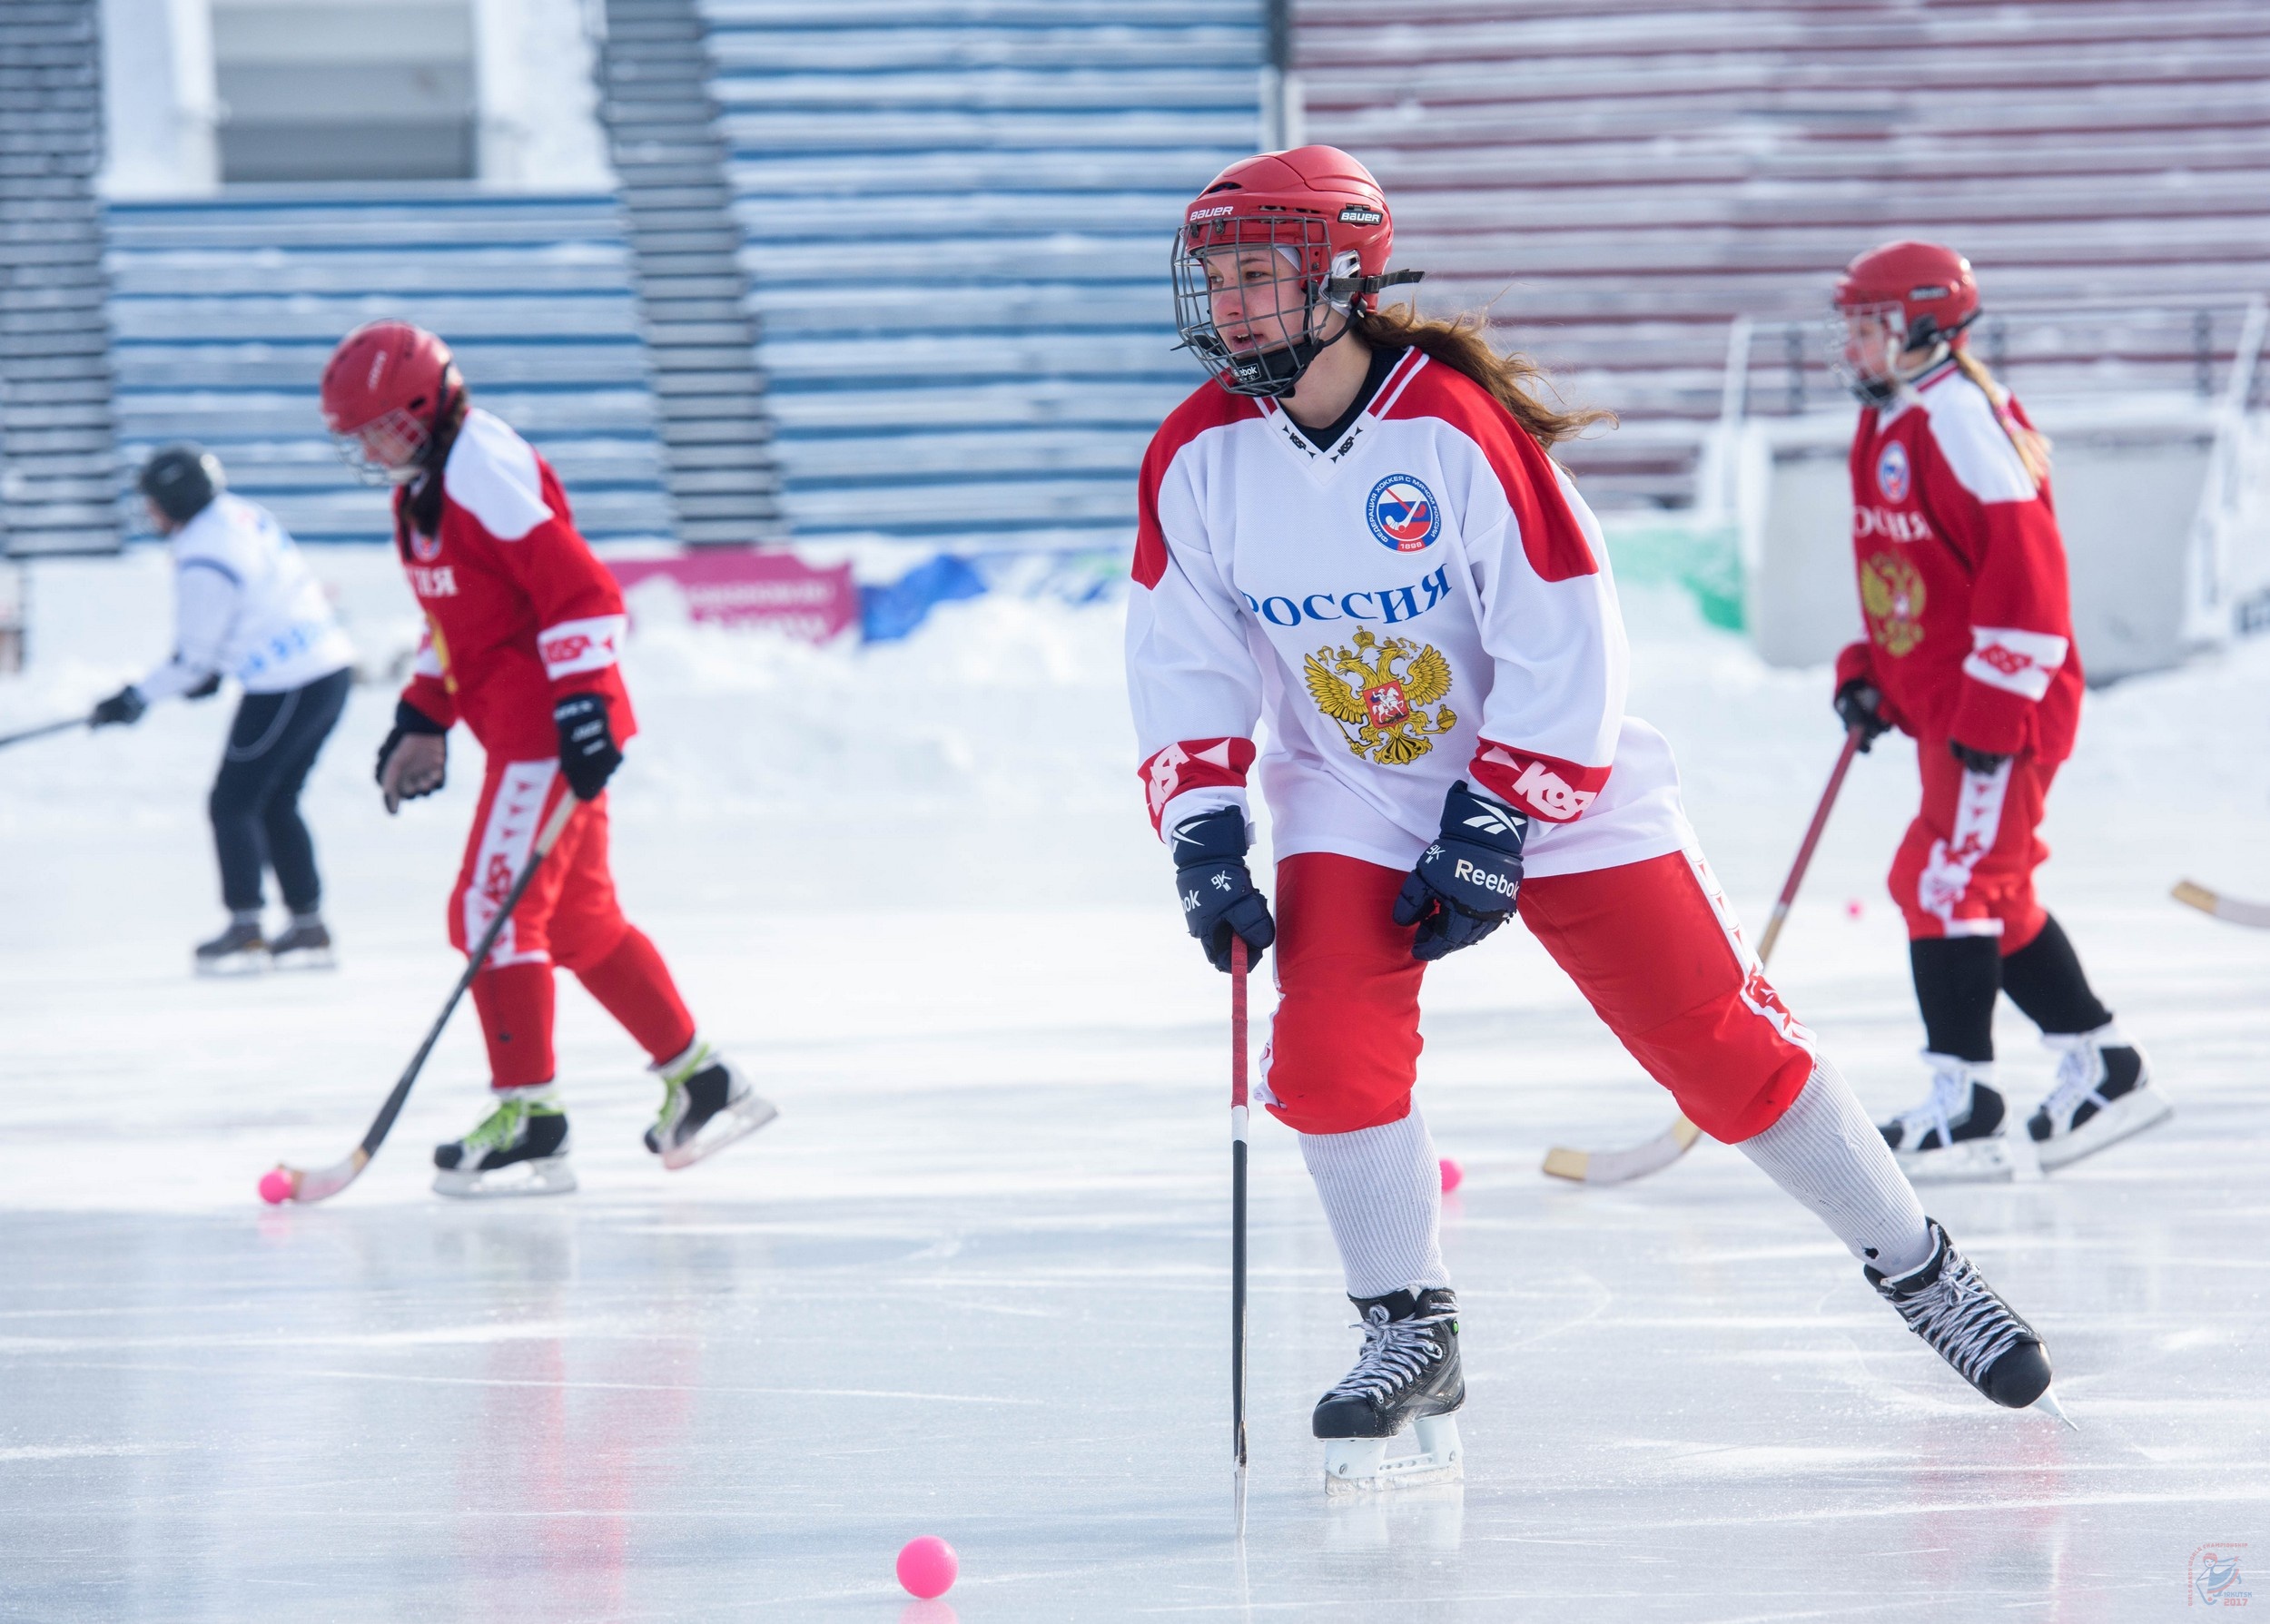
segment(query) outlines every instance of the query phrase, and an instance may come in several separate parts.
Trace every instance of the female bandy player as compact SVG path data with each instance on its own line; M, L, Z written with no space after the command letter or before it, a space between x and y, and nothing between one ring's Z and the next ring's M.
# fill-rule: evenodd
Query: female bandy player
M539 1194L574 1189L567 1117L554 1092L553 964L565 965L648 1052L666 1092L646 1145L671 1169L689 1165L769 1121L775 1112L699 1034L657 950L619 910L609 868L606 785L636 725L617 661L626 623L618 588L575 527L565 493L549 466L501 419L473 407L448 348L435 336L402 321L377 321L342 339L323 375L321 401L327 424L351 459L393 485L397 546L429 628L377 764L388 812L442 786L448 728L462 719L486 751L486 777L449 912L451 941L469 952L529 856L536 833L563 793L583 801L471 984L491 1066L494 1107L468 1136L436 1147L436 1191L453 1196Z
M1127 652L1149 810L1171 848L1187 925L1224 969L1233 934L1257 954L1275 942L1278 998L1258 1097L1298 1137L1363 1324L1362 1354L1313 1414L1330 1475L1363 1477L1405 1424L1426 1420L1439 1449L1455 1442L1438 1421L1463 1403L1456 1303L1438 1245L1438 1162L1412 1095L1419 1048L1419 989L1427 961L1482 940L1516 910L1621 1040L1704 1130L1734 1144L1835 1231L1905 1320L1986 1396L2016 1408L2042 1397L2052 1377L2044 1346L1929 1217L1843 1078L1781 1002L1741 936L1683 817L1672 753L1661 734L1624 713L1628 649L1597 524L1546 448L1581 426L1527 392L1534 369L1491 350L1476 320L1434 322L1377 305L1392 239L1388 202L1365 167L1339 150L1315 145L1232 164L1189 207L1172 259L1180 335L1213 375L1166 419L1143 459ZM1255 766L1274 822L1276 918L1248 876L1248 774Z
M1969 262L1947 247L1897 241L1856 257L1834 289L1845 374L1863 405L1851 456L1854 549L1866 633L1840 655L1834 706L1866 745L1893 725L1916 737L1923 796L1890 870L1890 887L1907 920L1912 975L1927 1032L1930 1097L1880 1129L1912 1178L2010 1178L2007 1107L1994 1083L1992 1019L1999 993L2006 990L2060 1057L2055 1087L2027 1125L2039 1166L2058 1168L2165 1119L2173 1107L2151 1085L2147 1062L2092 990L2068 938L2034 897L2033 871L2049 853L2037 835L2051 779L2074 745L2084 680L2071 630L2066 559L2049 491L2048 449L2017 403L1965 347L1980 300Z

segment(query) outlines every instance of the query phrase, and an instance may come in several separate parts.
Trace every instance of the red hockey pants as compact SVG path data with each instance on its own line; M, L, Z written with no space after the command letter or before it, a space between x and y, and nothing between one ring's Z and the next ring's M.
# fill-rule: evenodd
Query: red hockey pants
M1626 1048L1702 1129L1729 1143L1752 1137L1777 1120L1803 1087L1814 1066L1811 1034L1788 1013L1740 936L1707 869L1679 852L1628 865L1523 882L1519 915ZM1397 1120L1407 1114L1421 1048L1419 991L1426 966L1409 957L1415 929L1395 926L1390 912L1405 872L1337 854L1302 853L1278 864L1276 973L1280 998L1262 1068L1272 1114L1304 1134L1345 1133Z
M657 950L621 913L609 869L607 806L604 793L577 812L502 930L471 989L488 1045L494 1088L548 1082L556 1073L552 1043L555 963L568 969L657 1063L676 1057L693 1042L695 1025ZM491 920L533 848L536 833L567 788L554 761L500 762L491 760L449 909L450 940L467 953Z
M1968 773L1943 740L1925 739L1917 745L1922 791L1920 806L1897 852L1887 883L1905 917L1911 940L1983 935L1999 937L2005 958L2032 943L2048 917L2036 900L2032 876L2050 852L2037 834L2056 769L2028 755L2013 758L1994 774Z

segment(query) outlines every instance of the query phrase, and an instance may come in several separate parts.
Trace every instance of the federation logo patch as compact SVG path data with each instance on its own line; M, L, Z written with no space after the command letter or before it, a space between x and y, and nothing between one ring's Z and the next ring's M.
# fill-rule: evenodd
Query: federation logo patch
M438 535L429 536L411 526L409 529L410 552L418 561L424 564L432 564L441 556L442 543Z
M1910 471L1908 455L1902 443L1895 440L1887 444L1880 452L1876 469L1876 476L1880 492L1886 500L1894 504L1905 501L1910 489Z
M1371 490L1367 505L1367 524L1382 545L1404 554L1422 551L1437 538L1441 528L1440 511L1429 489L1414 476L1393 475L1380 480Z

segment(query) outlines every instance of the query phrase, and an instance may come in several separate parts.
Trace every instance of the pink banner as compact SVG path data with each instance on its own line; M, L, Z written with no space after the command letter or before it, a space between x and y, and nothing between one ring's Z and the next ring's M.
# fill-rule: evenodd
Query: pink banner
M770 628L814 644L826 642L858 623L860 600L849 564L815 569L787 552L717 548L668 559L609 561L609 567L625 592L658 576L673 581L683 593L690 617L695 621Z

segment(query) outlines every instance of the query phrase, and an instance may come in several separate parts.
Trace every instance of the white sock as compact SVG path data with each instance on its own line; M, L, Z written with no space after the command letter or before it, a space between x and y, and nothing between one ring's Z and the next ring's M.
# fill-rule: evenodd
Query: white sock
M1416 1105L1397 1122L1343 1134L1299 1136L1301 1149L1339 1250L1349 1295L1373 1299L1404 1289L1415 1291L1450 1284L1439 1247L1440 1169L1436 1151Z
M1830 1062L1821 1058L1795 1101L1776 1123L1738 1147L1783 1189L1822 1220L1860 1260L1888 1275L1900 1275L1928 1260L1932 1248L1926 1218L1914 1191L1848 1083Z

